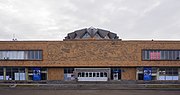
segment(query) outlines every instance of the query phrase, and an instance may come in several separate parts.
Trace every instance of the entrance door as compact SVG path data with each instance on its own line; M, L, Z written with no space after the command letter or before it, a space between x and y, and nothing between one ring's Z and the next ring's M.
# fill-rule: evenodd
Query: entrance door
M105 72L78 72L78 81L108 81L107 73Z
M138 76L138 80L143 80L144 78L144 74L143 73L139 73Z
M113 80L119 80L119 74L117 73L113 73Z
M120 80L121 78L121 72L120 68L111 68L111 79L114 80Z
M108 81L109 74L110 72L110 68L75 68L75 71L76 75L75 75L78 81Z

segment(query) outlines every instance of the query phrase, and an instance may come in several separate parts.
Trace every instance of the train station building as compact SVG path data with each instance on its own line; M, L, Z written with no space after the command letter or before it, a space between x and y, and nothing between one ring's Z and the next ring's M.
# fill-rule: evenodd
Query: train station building
M147 81L158 80L180 80L180 41L167 41L145 40L123 40L118 37L118 35L110 31L91 27L91 28L80 29L68 34L63 41L0 41L0 80L7 81L17 80L18 81L36 81L47 80L78 81L108 81L115 80L113 81L126 80L143 80Z

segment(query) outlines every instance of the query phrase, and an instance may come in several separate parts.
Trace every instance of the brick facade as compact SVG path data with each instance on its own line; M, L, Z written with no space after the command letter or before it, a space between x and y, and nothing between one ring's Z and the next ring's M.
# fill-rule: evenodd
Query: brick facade
M48 80L63 80L64 78L64 69L62 68L48 68Z
M122 70L121 76L122 80L136 80L136 68L121 68Z
M122 80L135 80L136 78L136 67L152 66L161 67L180 67L180 61L142 61L142 49L167 49L165 50L172 49L180 49L180 41L122 41L118 40L114 41L110 40L100 40L102 41L91 40L87 41L85 40L79 41L81 40L77 41L1 41L0 44L0 50L42 50L43 52L43 60L38 61L16 60L18 61L8 60L1 60L0 62L0 66L9 66L14 67L12 66L23 67L44 67L48 68L48 80L63 80L64 78L64 68L67 67L78 68L85 67L94 68L92 67L100 68L104 68L119 67L123 70L121 74Z
M4 41L6 42L1 41L0 44L0 50L34 50L39 49L43 50L43 60L41 61L0 61L0 66L26 66L55 67L75 67L73 66L82 67L103 67L120 66L124 67L149 66L180 66L180 61L142 61L142 57L141 59L142 53L142 49L179 49L180 45L180 41Z

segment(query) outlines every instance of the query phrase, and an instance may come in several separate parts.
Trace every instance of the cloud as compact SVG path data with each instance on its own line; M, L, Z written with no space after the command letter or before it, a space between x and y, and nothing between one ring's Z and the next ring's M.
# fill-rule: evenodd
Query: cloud
M77 29L86 28L92 26L99 28L106 29L116 33L123 39L153 39L151 38L158 39L180 39L178 35L179 35L180 25L180 5L179 7L180 1L178 0L0 0L0 39L7 40L12 39L12 36L14 33L19 40L63 40L67 33L75 31Z

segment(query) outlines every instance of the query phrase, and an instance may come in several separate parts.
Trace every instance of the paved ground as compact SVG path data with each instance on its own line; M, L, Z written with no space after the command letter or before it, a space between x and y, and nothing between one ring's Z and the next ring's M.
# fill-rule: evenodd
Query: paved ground
M8 88L4 89L5 88L0 88L0 95L180 95L180 90L38 90L22 89L24 90L18 89L12 89Z

